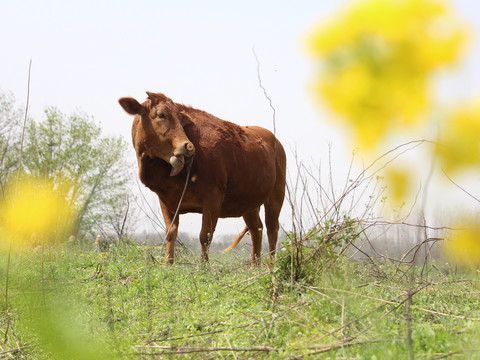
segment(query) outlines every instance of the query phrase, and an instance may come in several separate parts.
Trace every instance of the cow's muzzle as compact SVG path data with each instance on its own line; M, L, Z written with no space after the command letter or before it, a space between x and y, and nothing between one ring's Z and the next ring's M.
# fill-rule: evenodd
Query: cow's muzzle
M175 176L180 173L184 166L185 162L185 157L190 157L194 155L195 153L195 149L194 145L190 142L185 142L178 152L174 155L170 157L169 161L172 167L171 171L170 176Z

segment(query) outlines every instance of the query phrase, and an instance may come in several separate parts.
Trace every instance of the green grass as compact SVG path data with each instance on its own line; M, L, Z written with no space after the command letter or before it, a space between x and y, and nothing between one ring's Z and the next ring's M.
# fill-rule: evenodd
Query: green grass
M0 323L0 358L37 359L143 359L181 358L192 359L289 359L293 358L358 359L431 359L459 355L470 359L480 358L480 273L473 271L457 271L452 268L429 267L428 279L421 268L411 268L405 274L393 264L364 264L342 259L317 274L310 283L290 284L282 274L268 272L265 265L250 272L247 254L213 255L210 264L199 263L198 258L180 254L175 265L167 266L157 263L162 257L161 250L126 246L113 253L99 255L76 248L47 249L42 259L40 252L13 256L11 260L8 305L3 296ZM1 285L4 293L7 261L3 254L0 265Z

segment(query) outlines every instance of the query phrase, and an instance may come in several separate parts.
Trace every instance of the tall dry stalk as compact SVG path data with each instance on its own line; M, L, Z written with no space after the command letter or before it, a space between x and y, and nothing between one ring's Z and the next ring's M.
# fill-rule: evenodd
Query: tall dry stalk
M12 243L14 239L10 238L7 258L7 262L5 280L5 305L7 317L7 325L5 333L5 343L7 340L8 334L10 329L12 320L10 316L9 309L9 289L10 267L11 263ZM19 159L17 175L16 180L16 184L18 184L22 167L22 160L24 139L25 131L27 123L28 116L28 112L30 93L30 87L31 69L32 61L30 58L28 72L27 91L27 95L25 113L24 121L22 131L22 135L20 145ZM43 268L43 252L42 254L42 270ZM20 354L23 359L23 356L20 350Z

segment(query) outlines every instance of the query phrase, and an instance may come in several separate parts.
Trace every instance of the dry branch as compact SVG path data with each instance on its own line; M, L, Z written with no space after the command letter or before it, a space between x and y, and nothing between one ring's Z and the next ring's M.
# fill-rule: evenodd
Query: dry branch
M221 330L217 330L203 333L199 334L192 335L185 337L184 336L180 337L173 338L159 339L154 339L147 341L147 344L158 342L172 341L189 339L192 338L205 336L220 333L225 332L229 330L238 329L253 326L259 323L260 319L251 323L234 327L229 328Z
M475 196L462 187L458 184L442 169L442 170L444 174L450 182L467 195L471 198L480 203L480 199Z
M28 73L27 92L27 96L25 112L24 121L22 129L22 134L20 143L20 147L19 158L18 166L17 181L21 172L22 166L22 160L24 143L25 133L27 123L28 115L29 102L30 94L30 87L31 69L32 61L30 58L29 65Z
M310 356L328 352L334 350L341 348L354 346L361 345L376 343L380 342L384 342L403 341L402 339L377 339L358 341L349 341L352 339L346 339L346 340L339 342L318 347L317 346L318 350L313 351L306 354L292 357L291 359L302 359L306 357L309 358ZM307 347L309 348L299 349L300 350L309 349L313 349L314 347Z
M433 360L440 359L449 358L456 355L465 355L466 353L479 352L480 352L480 348L478 349L464 349L461 351L452 351L448 353L442 354L433 354L436 356L431 359Z
M0 352L0 359L5 359L7 358L11 359L13 354L14 355L20 356L21 359L24 359L24 357L22 353L22 350L38 346L39 345L28 345L19 347L15 348L6 350Z
M142 355L149 355L166 354L170 355L187 354L205 352L218 352L222 351L235 352L277 352L284 351L281 349L264 346L242 347L195 347L173 346L166 346L150 345L146 346L144 345L140 346L136 346L136 348L153 349L163 350L154 354L150 354L146 353Z
M225 287L222 289L227 289L235 287L244 283L249 282L253 280L255 280L261 277L270 273L270 270L267 270L263 272L245 280L243 280Z
M220 352L224 351L229 352L254 352L273 353L313 350L313 351L303 355L292 356L290 359L302 359L314 355L327 352L341 348L375 343L382 342L402 341L402 339L377 339L354 341L354 338L349 338L342 341L318 346L303 347L299 348L283 349L264 346L240 347L192 347L170 346L137 346L137 348L162 350L154 353L142 353L142 355L150 356L161 355L173 355L188 354L206 352Z
M361 294L351 291L342 289L328 288L322 288L322 290L339 292L348 294L363 298L380 302L391 305L395 305L397 307L401 306L404 303L400 303L383 299L373 297ZM480 318L472 318L468 317L468 314L463 316L445 313L424 308L418 307L412 307L412 310L416 310L428 313L439 316L455 318L456 319L474 321L480 321ZM313 287L307 286L303 286L303 287L312 291L324 295L318 289ZM431 284L427 284L430 286Z

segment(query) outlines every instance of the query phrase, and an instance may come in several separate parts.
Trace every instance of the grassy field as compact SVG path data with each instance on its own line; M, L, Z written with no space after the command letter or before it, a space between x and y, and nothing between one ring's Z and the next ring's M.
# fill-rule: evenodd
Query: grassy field
M44 251L12 255L9 265L7 256L1 256L2 315L0 321L0 359L168 359L172 358L205 359L306 359L310 358L341 359L401 359L480 358L480 275L478 271L461 271L447 265L411 266L388 263L365 263L339 258L321 267L309 278L292 283L290 275L278 268L272 273L265 266L249 271L248 254L213 255L210 264L200 263L198 255L179 254L175 266L165 266L157 262L162 258L161 249L123 245L114 252L98 254L76 247L49 248ZM8 268L8 303L4 300Z

